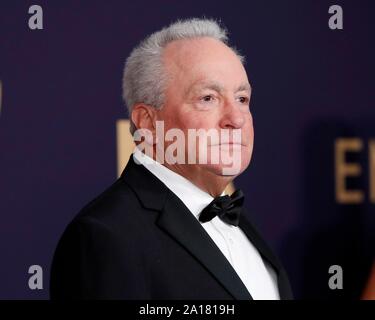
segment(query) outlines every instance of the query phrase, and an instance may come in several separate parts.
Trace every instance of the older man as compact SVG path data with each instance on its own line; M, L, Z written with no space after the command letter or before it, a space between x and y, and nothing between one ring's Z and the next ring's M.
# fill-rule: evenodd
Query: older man
M125 65L123 87L125 100L131 116L131 130L138 145L121 176L112 186L86 206L68 226L56 250L51 273L51 298L106 299L292 299L291 289L284 268L245 216L243 207L244 197L240 189L230 196L223 193L228 184L249 166L252 153L254 133L251 113L249 108L251 89L243 64L243 58L232 48L228 46L226 32L214 20L193 19L177 22L149 36L133 50ZM188 142L189 138L197 141L191 130L217 133L206 139L198 139L198 144ZM162 133L156 129L162 123Z

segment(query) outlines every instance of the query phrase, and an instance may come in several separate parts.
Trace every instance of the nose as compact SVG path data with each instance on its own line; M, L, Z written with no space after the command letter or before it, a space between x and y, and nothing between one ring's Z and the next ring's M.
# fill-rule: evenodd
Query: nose
M223 114L220 121L220 126L221 128L230 129L238 129L242 128L245 122L245 117L244 113L240 109L234 102L227 102L224 106L222 110L223 110Z

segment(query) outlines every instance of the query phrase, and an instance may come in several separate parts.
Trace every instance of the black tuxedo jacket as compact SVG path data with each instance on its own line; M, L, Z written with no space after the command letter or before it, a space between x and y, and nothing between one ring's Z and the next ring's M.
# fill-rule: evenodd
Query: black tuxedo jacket
M176 195L142 165L137 165L131 157L121 176L116 182L84 208L67 227L56 249L51 269L50 294L52 299L252 299L250 294L228 261L198 221ZM281 299L293 299L286 272L279 261L242 213L239 226L259 251L262 257L270 263L276 271Z

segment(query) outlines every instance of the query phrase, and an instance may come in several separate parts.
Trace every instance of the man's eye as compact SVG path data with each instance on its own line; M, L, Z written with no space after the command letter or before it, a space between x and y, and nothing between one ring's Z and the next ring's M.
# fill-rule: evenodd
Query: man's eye
M240 102L240 103L244 104L248 104L249 100L249 98L247 97L240 97L238 98Z
M201 100L205 102L210 102L214 100L214 97L211 95L207 95L201 98Z

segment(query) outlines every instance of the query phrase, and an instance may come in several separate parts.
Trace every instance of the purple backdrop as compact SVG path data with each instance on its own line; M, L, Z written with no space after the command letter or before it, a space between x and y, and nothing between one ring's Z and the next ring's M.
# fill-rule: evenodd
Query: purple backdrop
M255 143L252 163L246 172L236 180L236 186L244 189L251 218L284 262L297 298L358 298L362 292L375 250L375 204L369 201L369 158L367 144L375 135L375 63L374 26L375 6L373 1L334 1L344 9L344 30L329 30L328 25L330 1L190 1L183 3L179 1L9 1L0 2L0 80L2 84L2 97L0 118L0 271L1 277L0 298L15 299L48 299L48 278L53 251L66 225L81 208L116 179L116 120L127 117L121 98L121 81L123 64L132 47L148 34L179 18L204 16L218 18L228 27L232 43L247 57L247 70L254 89L252 103L255 131ZM336 204L334 184L334 140L338 137L359 137L365 145L361 153L348 155L348 160L360 163L364 167L361 177L350 181L349 186L364 190L366 200L358 205ZM44 14L44 29L31 31L28 27L28 7L34 3L42 6ZM340 264L344 271L344 290L328 290L328 266ZM42 266L44 271L44 290L30 290L28 286L28 267L34 264Z

